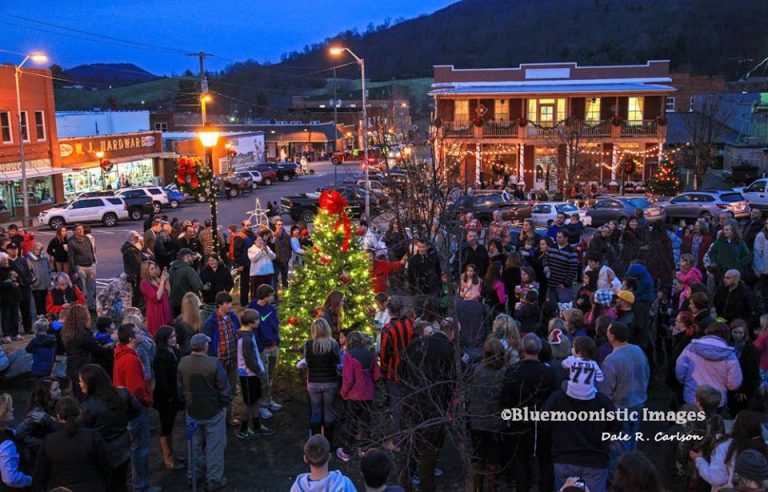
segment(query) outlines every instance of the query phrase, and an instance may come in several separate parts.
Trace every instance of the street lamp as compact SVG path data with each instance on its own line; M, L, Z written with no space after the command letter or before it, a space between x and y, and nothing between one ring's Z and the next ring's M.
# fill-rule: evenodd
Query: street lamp
M15 66L15 84L19 133L19 149L23 203L23 223L26 227L31 225L31 220L29 214L29 203L27 189L27 180L26 165L24 151L24 132L22 126L22 122L23 114L21 106L20 87L20 81L21 69L27 61L31 60L35 63L39 64L48 62L48 56L41 52L32 52L25 57L20 64ZM29 121L25 123L28 138L30 136Z
M365 70L365 64L364 59L359 58L356 54L347 47L336 46L329 49L329 53L333 56L341 56L346 51L353 57L360 66L361 74L361 83L362 101L363 133L364 168L366 188L365 203L365 211L366 219L370 221L370 190L368 149L368 133L367 104Z
M199 140L205 149L206 163L210 170L210 179L208 192L210 203L210 209L212 232L212 236L215 254L219 254L219 247L217 225L217 207L216 194L214 190L214 177L213 154L213 149L216 145L219 137L219 132L205 125L198 133Z

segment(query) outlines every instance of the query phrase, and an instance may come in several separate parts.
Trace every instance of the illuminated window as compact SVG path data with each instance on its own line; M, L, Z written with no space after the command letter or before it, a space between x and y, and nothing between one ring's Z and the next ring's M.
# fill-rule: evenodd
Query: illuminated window
M509 120L509 105L507 100L503 99L498 99L494 101L494 116L497 121L505 122Z
M600 121L600 98L587 98L585 106L585 121L589 123L596 123Z
M0 141L3 143L12 143L13 141L11 127L11 122L10 113L6 112L0 112Z
M469 100L454 100L454 121L459 122L465 122L469 121Z
M628 97L628 110L627 119L630 124L641 124L643 120L643 97Z
M530 99L528 102L528 119L538 124L545 126L553 126L557 123L565 119L565 113L566 101L563 97L558 99L552 98L545 98L541 99Z
M37 139L39 141L43 141L46 139L46 135L44 117L44 111L35 111L34 116L35 114L35 123Z

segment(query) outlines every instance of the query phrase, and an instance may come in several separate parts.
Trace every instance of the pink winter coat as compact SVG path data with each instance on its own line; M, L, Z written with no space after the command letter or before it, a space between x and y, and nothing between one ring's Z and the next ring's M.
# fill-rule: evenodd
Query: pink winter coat
M692 267L686 272L679 271L676 275L678 282L683 286L679 298L679 306L682 306L685 300L690 296L691 292L690 285L694 283L700 283L703 281L703 277L700 271L696 267Z
M368 401L375 399L375 389L374 382L380 378L380 368L374 353L369 350L357 348L351 351L347 351L344 355L342 361L343 368L342 373L342 385L340 393L343 399L347 400ZM367 367L363 367L363 363L360 361L363 361Z
M764 332L760 332L754 342L755 347L760 351L760 369L768 371L768 335Z

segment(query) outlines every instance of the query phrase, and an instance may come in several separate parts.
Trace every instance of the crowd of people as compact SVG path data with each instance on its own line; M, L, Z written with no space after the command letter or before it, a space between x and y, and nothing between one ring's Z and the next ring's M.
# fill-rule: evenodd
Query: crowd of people
M306 379L309 413L304 459L311 471L296 478L292 490L355 490L349 478L327 467L332 456L344 462L359 458L367 490L401 490L387 483L391 466L402 489L439 490L437 461L449 435L467 435L471 487L478 492L514 486L516 490L660 491L665 490L765 490L768 473L765 438L768 376L768 315L762 314L768 286L768 223L757 214L741 225L726 213L690 224L648 223L641 211L624 224L610 223L593 230L560 213L547 229L537 229L530 219L515 227L496 213L487 225L466 214L456 236L437 226L430 237L413 237L395 220L380 237L362 220L356 233L361 247L370 253L372 288L376 295L370 326L344 326L344 293L331 290L312 322L296 368ZM131 231L121 250L124 272L112 288L96 292L96 242L85 226L75 225L72 237L61 227L47 247L16 226L0 233L0 324L5 342L20 341L28 333L34 382L20 423L13 431L14 403L8 394L0 395L0 478L5 489L160 490L149 481L150 415L156 411L163 467L172 470L186 469L188 479L215 491L228 488L224 455L230 425L237 439L247 440L275 433L264 424L283 408L274 398L274 376L281 358L280 297L313 238L304 224L285 227L279 215L269 225L253 227L249 220L215 235L210 222L149 220L144 231ZM666 420L665 436L696 435L693 439L648 444L670 459L650 461L641 449L649 391L658 391L655 409L693 413L701 418ZM535 412L611 413L634 416L617 420L538 420ZM191 433L193 456L183 457L173 446L179 411ZM0 351L0 378L13 359Z

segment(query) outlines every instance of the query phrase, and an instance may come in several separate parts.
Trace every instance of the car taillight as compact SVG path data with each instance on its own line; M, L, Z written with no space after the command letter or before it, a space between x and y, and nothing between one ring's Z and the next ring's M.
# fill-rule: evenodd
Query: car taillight
M717 207L721 209L726 209L728 208L728 204L723 203L719 203L718 205L717 203Z
M124 203L123 207L126 212L127 210L127 205L125 204Z

